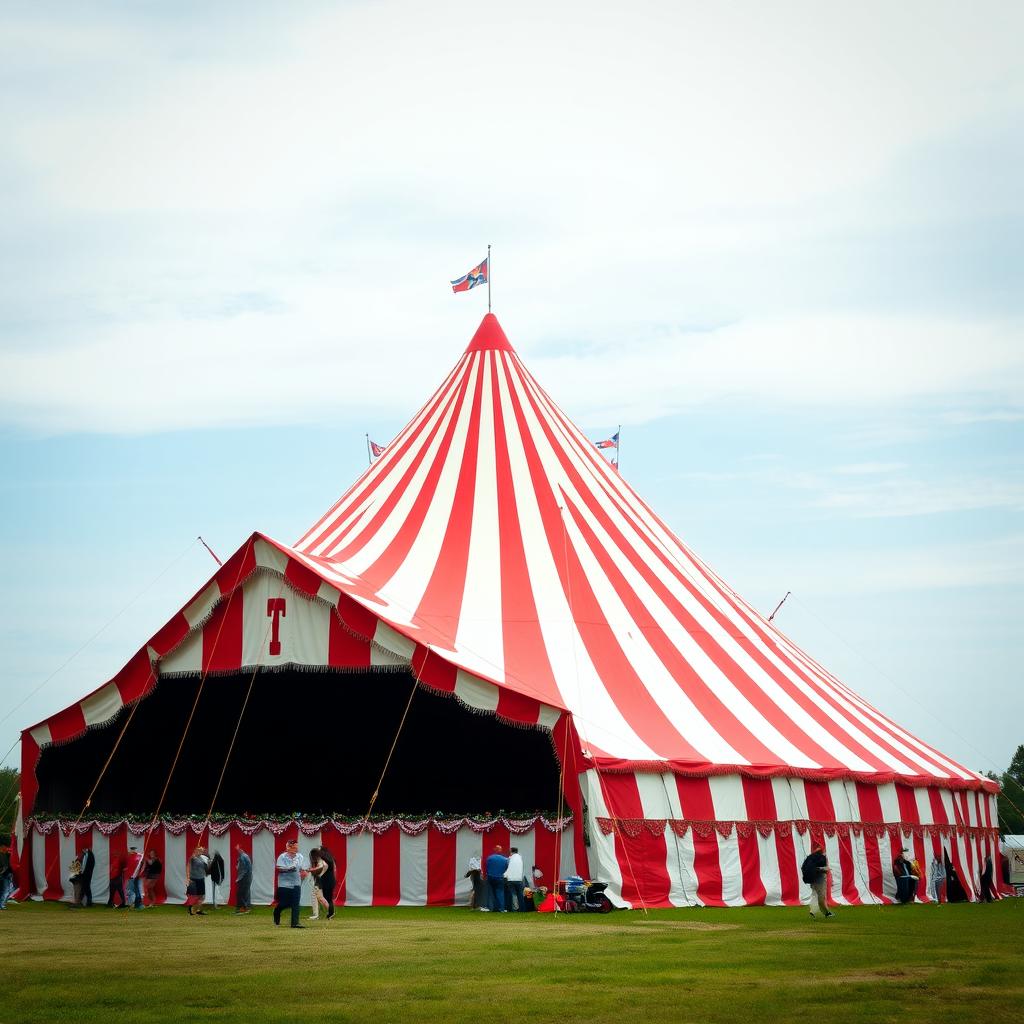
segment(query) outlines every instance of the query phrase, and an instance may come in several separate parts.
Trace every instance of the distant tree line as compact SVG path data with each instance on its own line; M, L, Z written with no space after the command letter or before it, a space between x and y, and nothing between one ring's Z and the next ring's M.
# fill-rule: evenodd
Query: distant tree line
M1000 775L990 772L984 772L988 777L1001 783L1002 789L998 797L999 826L1001 834L1024 835L1024 745L1020 745L1017 749L1007 770Z
M16 796L19 791L20 781L20 774L16 769L9 767L0 767L0 835L8 836L13 832L16 810Z

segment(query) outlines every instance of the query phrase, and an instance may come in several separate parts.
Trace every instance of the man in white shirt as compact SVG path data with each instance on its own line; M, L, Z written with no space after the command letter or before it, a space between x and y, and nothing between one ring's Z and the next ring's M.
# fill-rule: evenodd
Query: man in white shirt
M525 872L523 860L516 847L511 847L505 875L507 892L514 896L517 911L526 911L524 891L525 881ZM507 898L506 903L510 902Z
M298 839L287 840L285 852L278 857L276 863L278 874L275 897L276 903L273 916L275 926L279 926L282 910L291 909L291 928L304 928L299 922L301 883L307 874L303 855L298 852Z

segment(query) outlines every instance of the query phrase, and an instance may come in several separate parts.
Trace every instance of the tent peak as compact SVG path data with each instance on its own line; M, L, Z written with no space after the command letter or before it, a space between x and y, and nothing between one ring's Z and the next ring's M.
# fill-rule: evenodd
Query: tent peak
M466 354L478 351L489 350L514 351L497 319L493 313L488 313L484 317L469 344L466 350Z

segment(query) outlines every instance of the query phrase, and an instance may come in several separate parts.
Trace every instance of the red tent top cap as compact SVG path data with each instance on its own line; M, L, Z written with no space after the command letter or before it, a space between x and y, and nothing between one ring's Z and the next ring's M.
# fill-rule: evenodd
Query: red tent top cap
M487 313L481 323L466 349L466 353L485 350L493 350L514 351L497 319L492 313Z

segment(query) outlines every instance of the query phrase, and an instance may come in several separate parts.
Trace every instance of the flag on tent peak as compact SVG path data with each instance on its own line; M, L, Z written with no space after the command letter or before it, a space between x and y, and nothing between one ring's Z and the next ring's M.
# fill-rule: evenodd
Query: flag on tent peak
M457 293L467 291L481 284L487 283L488 277L488 267L489 257L484 260L468 273L458 279L451 281L453 293Z
M380 445L373 441L369 440L370 451L373 458L379 458L383 453L385 449L385 446Z
M618 448L619 442L619 432L617 431L611 438L596 442L595 443L595 447L599 449Z

